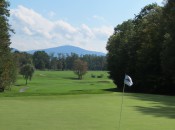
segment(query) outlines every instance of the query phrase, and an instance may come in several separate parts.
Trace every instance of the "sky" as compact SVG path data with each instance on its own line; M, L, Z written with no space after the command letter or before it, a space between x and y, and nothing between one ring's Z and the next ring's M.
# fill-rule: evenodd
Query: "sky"
M10 4L10 16L9 21L16 34L11 34L11 47L23 51L56 47L64 45L71 45L83 48L83 49L102 52L106 53L106 46L108 39L113 33L114 27L126 20L134 18L134 16L138 14L143 7L149 4L153 3L157 3L158 5L162 5L162 0L9 0Z

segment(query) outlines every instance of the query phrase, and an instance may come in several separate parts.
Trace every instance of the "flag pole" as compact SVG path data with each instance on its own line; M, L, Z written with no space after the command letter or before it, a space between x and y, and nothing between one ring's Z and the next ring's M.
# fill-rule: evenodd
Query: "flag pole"
M120 130L120 127L122 114L123 103L124 91L125 87L125 83L124 83L122 95L121 107L120 111L119 124L118 130Z

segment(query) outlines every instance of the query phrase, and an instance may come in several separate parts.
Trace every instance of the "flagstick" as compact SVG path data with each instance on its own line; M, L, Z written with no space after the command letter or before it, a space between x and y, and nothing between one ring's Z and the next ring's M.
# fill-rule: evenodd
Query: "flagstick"
M124 85L122 95L122 99L120 112L119 125L118 130L120 130L121 118L122 114L123 102L124 92L125 86L125 82Z

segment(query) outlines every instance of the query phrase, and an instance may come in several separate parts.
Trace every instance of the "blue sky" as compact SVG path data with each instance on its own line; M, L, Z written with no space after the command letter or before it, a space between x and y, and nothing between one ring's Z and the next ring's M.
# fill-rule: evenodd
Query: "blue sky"
M12 35L12 42L11 47L24 51L25 50L40 49L59 46L64 45L71 45L78 46L85 49L103 52L107 52L105 48L107 41L110 35L112 35L114 27L119 24L129 19L134 18L134 15L139 13L139 12L145 5L157 2L160 5L162 5L162 0L106 0L10 0L11 5L10 8L11 14L10 19L10 23L15 31L16 33Z

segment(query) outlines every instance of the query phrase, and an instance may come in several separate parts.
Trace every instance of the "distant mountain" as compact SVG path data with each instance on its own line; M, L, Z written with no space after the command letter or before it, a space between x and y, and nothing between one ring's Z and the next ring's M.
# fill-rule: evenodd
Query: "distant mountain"
M75 53L79 55L87 55L85 54L94 55L101 56L105 56L106 54L101 52L91 51L83 49L82 48L69 45L64 45L66 46L62 46L51 48L45 49L35 50L27 51L27 53L33 54L34 52L39 51L44 51L48 54L53 53L56 55L59 53L68 54Z

